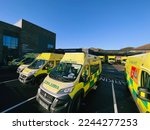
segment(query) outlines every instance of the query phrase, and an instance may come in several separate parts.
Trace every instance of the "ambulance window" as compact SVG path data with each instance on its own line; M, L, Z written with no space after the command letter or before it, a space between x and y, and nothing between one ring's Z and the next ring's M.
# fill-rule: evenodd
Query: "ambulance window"
M99 64L95 64L97 65L92 65L90 66L91 74L92 74L96 73L99 68Z
M141 87L144 87L150 89L150 75L146 72L143 71L141 77Z
M74 81L77 77L82 67L82 65L78 64L68 63L63 62L59 63L54 69L53 68L49 75L51 78L56 79L60 81L66 82L70 82Z
M54 66L54 61L49 61L46 66L46 67L51 68L55 67Z
M13 60L15 60L15 62L19 62L25 58L26 57L21 57Z
M46 60L43 60L39 59L37 60L36 60L30 64L31 65L27 68L34 69L38 69L42 67L46 62Z
M90 66L86 65L83 70L82 73L82 77L85 83L86 82L88 81L89 73L89 67Z
M150 100L150 93L149 95L150 89L150 76L147 72L143 71L141 75L141 87L144 87L145 89L145 98L149 100Z
M25 58L27 59L23 60L24 64L31 64L29 63L33 62L34 58Z

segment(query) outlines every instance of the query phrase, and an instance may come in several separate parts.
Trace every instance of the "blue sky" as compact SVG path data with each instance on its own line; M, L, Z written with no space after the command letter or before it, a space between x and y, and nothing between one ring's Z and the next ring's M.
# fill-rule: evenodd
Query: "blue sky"
M57 38L56 39L56 48L77 48L82 47L86 48L91 47L100 48L108 50L118 49L130 46L136 47L145 44L150 43L150 0L1 0L0 7L0 20L13 24L17 22L18 20L22 18L26 20L31 22L56 33Z

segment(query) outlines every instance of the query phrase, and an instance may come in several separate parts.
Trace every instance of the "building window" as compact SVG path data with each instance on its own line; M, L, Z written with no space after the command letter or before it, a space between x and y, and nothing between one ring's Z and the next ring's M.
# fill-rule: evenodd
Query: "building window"
M55 48L53 47L55 46L50 43L48 43L48 49L50 49Z
M9 48L7 49L17 49L18 47L18 38L16 37L8 36L4 35L3 38L3 45L7 47Z

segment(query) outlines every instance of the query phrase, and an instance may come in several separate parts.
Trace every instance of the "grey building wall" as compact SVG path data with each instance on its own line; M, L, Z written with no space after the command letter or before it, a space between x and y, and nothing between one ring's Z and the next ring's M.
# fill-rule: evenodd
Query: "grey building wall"
M30 53L30 51L35 52L39 52L48 51L48 44L52 44L50 45L54 47L52 48L55 48L55 44L56 34L40 27L29 22L24 20L22 20L22 24L21 37L21 43L20 43L22 47L22 52L24 53L29 51Z
M2 35L2 30L0 28L0 63L2 60L2 49L3 51L2 46L3 48L2 42L3 44Z
M7 53L6 49L4 49L3 44L3 36L5 35L10 36L17 37L19 41L18 42L18 46L17 55L15 56L20 56L24 54L24 53L31 52L45 52L51 49L47 47L49 43L51 45L48 47L52 47L52 49L55 49L56 39L56 34L43 28L36 25L25 20L20 20L14 25L13 25L0 21L0 63L2 63L4 58Z
M18 37L19 40L20 34L21 29L20 28L10 24L0 21L0 63L3 62L3 58L7 56L8 54L7 50L6 49L8 48L4 48L3 45L3 36L5 35L9 36ZM16 53L19 54L19 48L18 48Z

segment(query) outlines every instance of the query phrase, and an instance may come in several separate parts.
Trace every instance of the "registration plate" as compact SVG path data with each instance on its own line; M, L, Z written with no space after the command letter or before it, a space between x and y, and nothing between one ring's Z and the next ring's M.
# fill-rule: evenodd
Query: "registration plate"
M48 105L42 101L40 99L39 101L40 105L44 107L44 108L48 110Z

